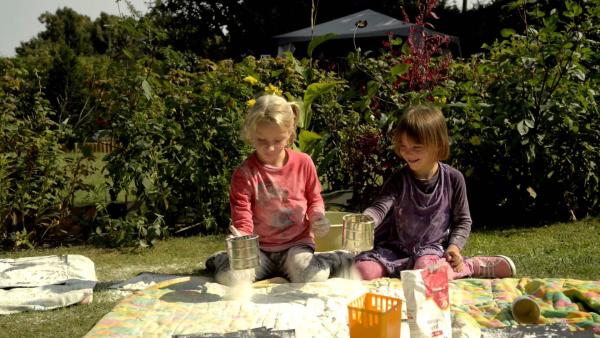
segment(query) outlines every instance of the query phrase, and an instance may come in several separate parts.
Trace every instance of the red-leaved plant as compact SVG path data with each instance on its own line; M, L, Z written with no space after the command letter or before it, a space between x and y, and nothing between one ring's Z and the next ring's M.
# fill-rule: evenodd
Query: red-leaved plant
M431 31L435 28L428 20L438 18L433 10L437 6L438 0L418 0L416 17L409 30L409 34L406 41L407 49L406 47L399 51L392 49L396 44L391 42L394 37L390 35L390 40L384 44L390 51L393 56L397 57L397 65L406 64L408 67L407 71L397 77L393 85L396 90L407 84L408 90L415 91L430 90L438 84L446 79L448 68L452 59L451 54L444 49L450 44L450 36ZM410 19L405 10L403 9L404 22L411 23Z

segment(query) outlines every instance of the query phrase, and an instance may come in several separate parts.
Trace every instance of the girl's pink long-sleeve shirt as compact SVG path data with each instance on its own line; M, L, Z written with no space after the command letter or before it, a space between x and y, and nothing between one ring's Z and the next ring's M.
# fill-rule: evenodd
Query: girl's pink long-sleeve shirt
M230 196L231 217L234 227L243 234L258 234L261 249L270 252L282 251L296 245L308 245L314 248L314 239L310 231L310 223L324 214L324 204L321 194L321 187L314 163L309 155L286 148L287 160L283 167L275 167L262 164L255 153L245 160L240 167L236 169L232 177Z

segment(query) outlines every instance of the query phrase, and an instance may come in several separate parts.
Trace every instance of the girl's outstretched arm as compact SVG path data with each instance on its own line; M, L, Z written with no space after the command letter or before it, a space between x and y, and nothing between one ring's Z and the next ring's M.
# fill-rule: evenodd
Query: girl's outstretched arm
M402 186L402 178L399 172L396 172L385 182L380 193L371 204L363 213L369 215L374 219L376 229L381 224L385 217L392 207L395 200L401 192Z

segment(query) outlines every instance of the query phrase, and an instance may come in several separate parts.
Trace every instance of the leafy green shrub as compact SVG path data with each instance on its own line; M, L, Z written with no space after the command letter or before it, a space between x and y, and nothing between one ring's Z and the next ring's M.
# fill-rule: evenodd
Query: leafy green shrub
M598 47L599 9L598 3L588 2L580 5L572 1L566 1L566 11L530 12L543 22L543 27L529 27L522 36L506 30L505 35L510 37L489 47L489 56L479 55L466 62L453 65L453 80L447 87L451 103L445 109L449 117L453 139L453 162L466 173L474 213L491 220L536 222L540 221L572 219L595 213L599 210L600 117L597 103L598 95L598 57L594 51Z
M87 189L82 180L86 172L86 155L65 156L58 145L66 140L82 140L98 129L108 129L117 140L117 149L107 157L107 187L114 202L121 191L135 196L124 205L97 205L95 238L116 245L148 245L167 234L209 233L224 230L229 222L228 196L230 175L251 150L239 138L239 131L248 103L265 92L274 92L304 104L295 147L312 155L325 191L352 189L351 210L366 207L383 182L401 162L391 150L389 134L400 114L410 105L425 102L441 106L448 118L452 141L450 162L466 174L473 214L479 220L535 220L579 217L598 211L599 113L597 104L599 75L598 37L599 7L596 3L566 1L561 9L547 13L536 9L528 13L540 27L529 26L522 36L505 29L506 40L493 44L487 54L452 62L444 56L419 50L419 40L389 38L388 45L376 58L359 52L349 54L344 73L334 73L318 67L318 61L292 57L213 61L202 59L193 54L177 52L168 47L165 32L144 18L111 21L110 31L123 32L119 49L108 47L106 56L76 56L64 51L68 58L53 58L55 47L51 44L13 60L0 62L0 106L1 110L0 187L9 193L0 196L1 237L15 246L41 240L48 229L67 216L76 190ZM82 88L74 88L71 98L77 98L79 110L65 109L75 130L64 124L64 117L57 118L40 92L53 93L42 88L60 80L62 69L70 69ZM420 24L432 15L425 13Z
M2 193L0 199L0 238L6 246L31 246L42 241L48 230L56 226L69 215L75 190L85 189L81 178L86 174L86 162L84 157L69 158L65 157L59 142L68 128L52 121L50 117L53 113L48 102L36 88L36 77L24 69L17 67L9 60L3 60L0 87L0 187Z
M376 58L365 58L360 50L348 55L349 71L345 76L349 79L349 88L346 94L348 104L357 110L359 118L358 127L346 130L347 137L344 149L349 160L347 167L352 168L350 180L354 197L351 202L353 208L360 209L367 207L379 190L384 181L401 162L391 149L391 133L397 120L406 109L413 104L434 104L444 81L447 77L448 68L452 62L451 55L442 53L443 49L449 42L448 37L430 34L425 28L431 24L427 21L437 16L432 12L436 2L420 1L414 25L405 39L390 37Z
M349 54L347 103L358 112L361 128L354 131L343 150L357 162L348 181L354 188L356 206L367 205L370 194L397 163L389 148L390 141L387 134L393 127L396 118L410 105L423 102L441 106L448 118L449 130L452 141L450 162L466 174L473 214L477 221L530 222L571 219L597 213L599 208L598 193L599 130L598 121L598 54L593 52L598 47L598 4L587 2L581 5L569 0L564 6L565 10L545 13L536 8L535 2L527 2L535 9L530 11L543 26L538 29L530 25L524 35L517 35L509 29L502 32L509 38L488 48L490 53L451 63L433 58L430 63L450 66L447 80L429 83L427 90L410 90L410 68L402 63L407 53L414 55L399 39L390 39L388 47L402 47L399 52L383 52L376 58L365 58L359 53ZM365 138L371 140L371 152L357 151ZM361 173L360 168L370 168Z
M135 100L127 109L123 109L113 116L114 133L119 143L117 149L107 156L107 169L112 182L113 195L133 184L136 201L141 207L140 216L146 217L151 224L158 215L164 216L164 225L174 231L214 232L218 224L226 224L226 215L230 169L239 162L243 149L238 140L240 114L246 102L233 99L229 93L236 93L233 81L220 81L232 76L234 69L228 64L207 62L203 73L191 73L180 70L172 70L164 76L151 72L145 77L128 75L124 87L114 88L122 91L112 93L120 96L119 100L125 102ZM142 91L143 95L136 95L135 91Z
M146 77L139 76L144 68L131 68L129 74L120 81L115 81L111 94L114 100L123 103L119 112L113 115L113 133L117 138L119 147L106 157L108 173L112 182L113 196L133 184L136 203L140 206L139 215L147 218L150 223L158 215L164 216L164 225L175 233L206 233L224 230L229 222L229 186L231 173L251 151L239 138L239 133L248 102L264 92L273 91L292 99L301 98L307 85L304 78L297 70L297 60L264 58L259 60L249 57L237 64L227 60L216 62L201 60L193 66L194 72L174 68L163 74L147 69ZM340 104L326 104L329 97L316 99L312 107L315 124L320 126L326 122L321 114L333 107L341 111ZM115 237L107 234L116 230L106 226L97 231L105 237ZM327 74L316 72L315 79L327 79ZM320 153L319 158L326 158Z
M100 217L99 219L105 222L102 227L97 227L96 232L92 234L90 238L91 242L106 245L110 247L117 247L130 246L135 243L138 247L145 247L154 245L157 239L163 238L167 235L165 232L167 228L164 223L163 217L155 214L151 223L145 216L134 213L131 213L122 218ZM101 214L106 211L101 208L99 211Z

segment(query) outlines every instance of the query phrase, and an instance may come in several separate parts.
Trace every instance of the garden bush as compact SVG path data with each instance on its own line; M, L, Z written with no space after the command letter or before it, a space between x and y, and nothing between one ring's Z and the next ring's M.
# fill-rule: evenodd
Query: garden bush
M600 5L593 2L584 2L581 7L576 1L566 1L564 11L554 10L547 14L528 7L529 13L544 24L540 27L529 26L521 35L509 30L504 31L507 38L488 47L489 52L453 65L452 79L447 86L449 104L444 108L448 115L453 137L453 163L466 173L473 212L490 221L519 222L532 223L574 219L597 213L599 209L600 113L597 103L599 86L597 55Z
M598 55L594 51L598 45L598 3L567 1L561 9L543 12L534 0L526 4L514 4L541 27L530 26L520 35L509 29L503 30L505 39L487 47L488 52L465 60L449 60L439 54L424 55L407 39L391 38L375 59L358 52L349 54L348 89L346 93L346 105L355 108L361 126L342 148L354 163L346 166L353 169L348 181L355 195L354 207L365 207L382 182L399 163L390 148L389 133L399 115L410 105L423 103L440 106L447 116L451 141L451 156L449 162L465 173L474 217L477 222L525 224L573 219L596 214L600 208L598 201L599 120L598 115ZM422 74L415 74L412 70L416 64L427 64ZM432 51L444 44L434 41L428 50Z
M241 62L200 60L187 71L175 68L170 69L163 76L157 70L138 68L138 72L147 71L146 76L127 74L111 92L115 100L124 102L120 111L113 115L113 131L118 143L117 149L106 157L108 174L112 183L113 196L133 184L136 203L141 207L137 212L150 222L158 216L164 217L164 227L172 233L209 233L223 230L229 225L229 182L232 172L249 153L250 149L238 138L247 105L257 96L265 92L272 92L287 96L292 100L302 100L307 83L298 68L302 68L293 57L280 59L266 58L259 60L248 57ZM326 122L320 113L328 105L321 103L324 99L312 105L315 118L313 124L320 125ZM97 234L115 243L113 234L117 234L113 228L98 229ZM327 75L317 72L315 79L326 79ZM132 233L138 227L131 224ZM120 229L128 223L120 223ZM121 239L130 237L117 235ZM131 98L137 100L131 105ZM131 94L137 90L139 95ZM332 105L339 109L341 105Z
M11 247L31 246L44 240L47 234L69 216L75 191L87 189L82 179L87 173L87 156L64 157L60 142L70 129L64 124L54 122L51 118L53 112L48 102L43 96L38 85L40 81L35 72L19 67L6 59L1 61L0 72L2 79L0 86L0 188L3 192L0 196L0 241L2 246Z
M311 57L300 60L289 54L285 57L214 61L170 49L165 32L146 19L111 19L111 28L124 34L118 48L109 48L105 55L74 55L63 48L64 61L58 49L46 44L17 58L0 60L0 112L0 188L8 192L0 197L1 239L9 246L31 245L44 240L49 230L58 226L71 212L75 191L90 189L83 183L89 152L65 157L62 146L91 137L99 129L106 129L116 140L115 150L105 158L106 184L97 188L108 190L112 201L99 201L91 220L95 240L117 246L136 244L144 246L169 234L182 235L225 231L229 222L229 181L232 172L252 150L239 139L239 131L247 108L259 94L274 93L303 104L295 148L311 155L326 193L351 190L353 198L344 207L355 212L369 205L385 179L403 163L390 149L390 133L401 113L411 105L421 103L439 105L446 114L452 143L450 163L465 173L473 215L477 223L558 221L598 213L600 143L598 98L599 78L599 5L594 2L565 1L558 10L540 11L535 1L515 2L515 7L532 19L524 32L503 29L504 39L486 47L486 53L452 61L442 49L447 41L423 38L418 28L406 39L391 36L377 55L358 50L349 54L344 69L336 72ZM77 109L64 109L62 117L49 103L50 87L67 67L82 88L73 88L72 98L77 100ZM432 8L423 6L415 23L423 27L434 17ZM126 204L117 203L118 194L126 194Z

